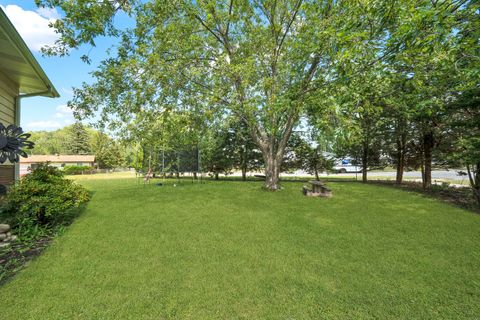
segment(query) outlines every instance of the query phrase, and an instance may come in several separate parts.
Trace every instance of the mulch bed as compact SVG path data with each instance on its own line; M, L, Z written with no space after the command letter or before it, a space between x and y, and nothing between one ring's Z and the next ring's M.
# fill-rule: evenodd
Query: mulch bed
M38 239L33 242L28 242L28 243L16 241L7 247L0 248L0 286L7 282L30 261L39 255L48 246L51 241L52 237L44 237Z
M480 210L473 197L471 189L468 187L458 187L443 185L433 185L429 190L424 190L421 183L406 181L399 185L393 181L381 180L373 180L368 182L370 183L392 187L404 190L416 192L445 202L466 209L473 211L480 214Z

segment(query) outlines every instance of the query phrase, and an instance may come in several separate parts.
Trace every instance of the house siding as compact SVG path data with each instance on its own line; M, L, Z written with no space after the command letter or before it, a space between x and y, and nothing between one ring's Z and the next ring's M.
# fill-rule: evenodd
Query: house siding
M0 71L0 121L5 127L11 124L15 124L15 99L19 94L17 86L2 73ZM14 182L15 178L15 166L11 163L7 162L3 164L0 164L0 184L8 185Z

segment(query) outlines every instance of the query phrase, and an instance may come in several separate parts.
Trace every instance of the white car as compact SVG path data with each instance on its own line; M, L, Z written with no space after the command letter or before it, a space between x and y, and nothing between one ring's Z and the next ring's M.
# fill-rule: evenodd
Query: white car
M347 159L343 159L336 162L333 168L333 170L339 173L358 173L362 172L362 167L360 166L354 165L351 163L351 159L345 158Z

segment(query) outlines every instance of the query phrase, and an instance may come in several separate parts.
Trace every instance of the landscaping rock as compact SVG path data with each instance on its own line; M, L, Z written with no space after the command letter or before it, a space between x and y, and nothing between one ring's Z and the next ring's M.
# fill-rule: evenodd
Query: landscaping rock
M6 224L0 224L0 233L5 233L9 231L10 231L10 225Z
M2 247L5 247L9 242L14 241L17 239L17 236L13 235L12 234L10 230L10 226L6 224L0 224L0 244L2 244L1 248Z
M10 242L0 242L0 248L2 248L6 247L10 245Z

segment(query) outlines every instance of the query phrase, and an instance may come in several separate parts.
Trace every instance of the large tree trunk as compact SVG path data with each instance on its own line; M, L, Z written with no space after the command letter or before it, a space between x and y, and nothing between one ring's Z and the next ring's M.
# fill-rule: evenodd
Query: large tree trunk
M279 162L278 160L275 156L271 154L266 154L268 155L264 156L265 160L265 176L266 174L265 188L272 191L275 191L280 189L279 179L281 160Z
M396 183L398 184L402 184L405 164L405 154L406 136L407 135L403 134L397 139L397 158Z
M246 175L247 171L246 167L242 167L242 180L245 181L246 181Z
M434 145L434 139L433 132L430 131L423 134L423 150L424 158L423 156L424 166L424 172L423 187L424 189L428 189L431 187L432 183L432 152Z
M368 145L367 143L363 143L362 158L362 182L365 183L367 182L367 178L368 160Z
M293 127L295 123L296 114L292 114L287 121L283 136L279 139L274 136L269 136L264 132L260 133L259 135L254 132L252 136L257 143L261 150L265 165L265 174L266 178L265 183L265 189L272 191L280 190L279 176L286 146L289 139L292 133Z

